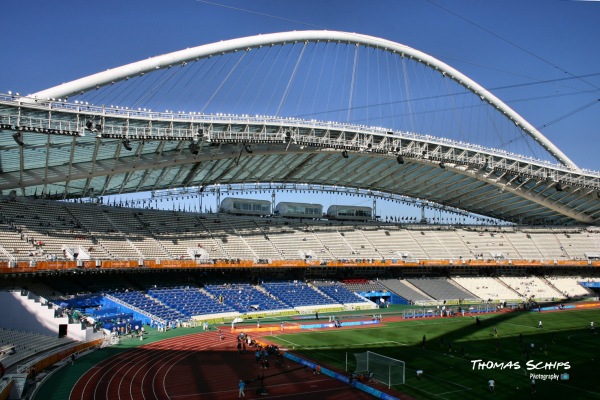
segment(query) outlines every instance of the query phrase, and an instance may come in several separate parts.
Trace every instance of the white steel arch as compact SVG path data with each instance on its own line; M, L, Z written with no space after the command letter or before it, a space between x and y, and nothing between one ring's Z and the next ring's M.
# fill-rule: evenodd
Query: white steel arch
M351 43L380 49L410 58L440 72L444 76L449 77L496 108L542 146L557 160L572 170L580 171L576 164L538 130L515 111L479 84L452 67L430 55L405 45L381 38L361 34L335 31L308 30L274 33L234 39L203 45L166 54L114 68L69 82L29 95L40 100L63 98L117 82L144 73L167 68L185 62L209 57L215 55L245 50L265 46L286 44L300 42L340 42Z

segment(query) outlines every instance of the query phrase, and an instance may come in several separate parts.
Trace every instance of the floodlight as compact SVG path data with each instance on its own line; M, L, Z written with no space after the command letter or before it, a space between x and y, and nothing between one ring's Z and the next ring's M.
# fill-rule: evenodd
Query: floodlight
M129 140L128 139L124 139L122 142L123 147L127 150L130 151L132 150L132 147Z
M194 155L198 155L199 153L199 147L196 143L192 142L191 144L190 142L189 148L190 152Z
M15 133L12 136L14 140L19 146L23 146L24 144L24 142L22 140L22 136L20 131Z

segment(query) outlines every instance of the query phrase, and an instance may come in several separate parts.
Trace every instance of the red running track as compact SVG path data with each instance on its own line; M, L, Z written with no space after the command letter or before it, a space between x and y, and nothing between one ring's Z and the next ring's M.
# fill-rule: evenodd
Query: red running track
M220 340L217 331L197 333L156 342L127 351L106 359L85 373L77 382L71 392L70 400L140 400L189 400L204 399L217 400L237 398L239 379L253 381L260 373L264 373L264 383L269 395L257 395L258 382L250 382L245 389L246 399L260 398L265 399L273 398L289 400L312 399L342 400L349 399L373 399L369 395L332 378L305 371L303 367L286 359L284 367L271 366L263 371L256 362L253 349L239 354L236 349L237 341L235 335L224 331L224 340Z

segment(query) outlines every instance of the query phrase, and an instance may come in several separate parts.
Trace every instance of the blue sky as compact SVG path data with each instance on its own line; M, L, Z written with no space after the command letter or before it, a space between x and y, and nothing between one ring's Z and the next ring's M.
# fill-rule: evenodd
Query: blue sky
M0 72L0 92L30 93L109 68L184 48L238 37L289 30L322 29L356 32L380 37L402 43L435 56L490 89L516 85L522 86L492 91L537 128L565 116L541 131L581 167L600 171L600 160L596 150L600 123L600 102L570 115L574 111L600 98L600 65L600 2L551 0L514 0L492 1L468 0L304 1L257 0L253 1L219 0L214 2L189 0L132 0L76 1L6 0L0 7L0 21L4 34ZM547 80L554 81L545 85L525 86L521 84ZM587 77L559 81L580 76Z

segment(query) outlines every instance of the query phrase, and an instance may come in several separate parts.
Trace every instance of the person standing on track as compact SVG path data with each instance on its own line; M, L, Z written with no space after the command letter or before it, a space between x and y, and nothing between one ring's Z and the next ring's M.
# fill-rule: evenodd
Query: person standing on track
M245 397L244 389L245 387L245 382L242 380L240 380L238 385L239 389L239 392L238 397Z

